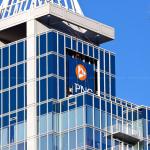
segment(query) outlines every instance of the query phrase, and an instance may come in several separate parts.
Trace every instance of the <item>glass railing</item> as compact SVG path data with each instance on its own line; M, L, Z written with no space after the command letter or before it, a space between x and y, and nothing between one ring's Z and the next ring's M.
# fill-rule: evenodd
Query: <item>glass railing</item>
M107 131L111 133L111 134L120 133L118 132L125 134L139 139L143 139L143 133L142 120L138 120L135 122L133 122L133 125L126 123L127 124L123 123L125 124L119 124L113 125L105 129Z
M113 147L107 148L107 150L121 150L122 147L121 145L113 146ZM105 150L106 150L106 149Z

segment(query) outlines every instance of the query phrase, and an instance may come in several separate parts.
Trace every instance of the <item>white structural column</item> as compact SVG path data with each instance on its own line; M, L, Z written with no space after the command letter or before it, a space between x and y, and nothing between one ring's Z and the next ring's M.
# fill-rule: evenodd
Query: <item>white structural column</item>
M27 150L37 150L37 142L36 138L37 132L37 125L36 108L36 36L35 38L36 32L36 21L33 19L32 19L27 22Z

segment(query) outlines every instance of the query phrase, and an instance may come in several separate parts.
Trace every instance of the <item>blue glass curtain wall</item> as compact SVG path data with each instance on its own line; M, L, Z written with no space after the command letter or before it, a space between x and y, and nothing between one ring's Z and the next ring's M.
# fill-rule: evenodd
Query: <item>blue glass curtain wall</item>
M55 147L54 142L51 146L47 142L48 140L56 140L58 143L57 148L66 150L75 149L81 149L85 147L89 147L91 149L100 149L105 150L107 147L108 149L112 147L116 148L121 147L122 142L117 139L113 138L113 133L110 127L116 127L114 126L120 127L120 130L129 134L136 130L136 133L139 133L138 136L144 137L144 134L146 126L143 129L143 122L139 119L133 121L127 119L128 117L122 120L122 115L124 110L130 111L127 106L118 104L107 99L100 98L95 95L86 93L84 94L80 94L64 99L60 102L55 102L51 100L38 105L37 108L38 121L39 125L38 132L40 142L39 146L40 148L44 141L46 148L47 146L50 150ZM134 148L135 146L128 144L129 148ZM137 113L140 113L140 110L137 110ZM150 121L146 120L147 124ZM132 110L132 117L134 113ZM146 144L144 149L146 150ZM43 137L47 138L44 140ZM136 146L139 144L137 142ZM50 135L50 139L49 138Z
M10 145L10 149L14 150L17 148L20 150L25 150L26 148L26 41L25 39L23 40L17 41L0 48L0 138L1 140L0 145L2 149L6 149L7 150Z
M65 80L66 74L65 76L66 68L66 49L69 49L95 59L100 63L100 86L101 96L105 96L109 97L113 96L113 98L116 94L115 87L115 58L114 54L99 48L95 46L78 39L72 37L56 31L53 30L48 32L37 35L36 41L37 53L37 78L42 78L48 76L57 76L57 86L60 82L61 83L64 89L62 90L56 90L57 94L55 95L61 95L56 98L64 98L63 90L65 94L66 93L65 89L66 82L65 84ZM58 78L62 78L62 79L59 83ZM98 71L96 66L96 71Z

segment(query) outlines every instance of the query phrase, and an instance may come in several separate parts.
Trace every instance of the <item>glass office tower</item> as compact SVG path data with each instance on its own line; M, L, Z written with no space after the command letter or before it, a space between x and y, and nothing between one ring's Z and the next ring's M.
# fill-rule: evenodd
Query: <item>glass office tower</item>
M110 27L94 21L83 16L77 4L77 1L69 1L63 1L71 6L67 8L61 1L54 2L50 1L42 1L41 5L37 4L30 9L30 5L34 3L30 0L25 6L26 1L18 2L16 1L2 10L0 24L0 150L150 150L150 108L134 104L116 97L116 87L115 82L116 78L115 71L115 54L110 51L104 49L99 46L103 43L114 39L114 30ZM22 11L14 12L13 9L17 6ZM63 13L66 16L63 18Z

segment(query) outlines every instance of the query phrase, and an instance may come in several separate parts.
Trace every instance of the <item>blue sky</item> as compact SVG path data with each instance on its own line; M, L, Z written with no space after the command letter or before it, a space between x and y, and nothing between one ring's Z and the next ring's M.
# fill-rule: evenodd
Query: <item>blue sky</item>
M150 1L148 0L124 0L126 1L118 0L78 0L81 6L85 15L96 20L109 25L115 27L116 31L116 39L109 43L100 46L109 49L116 53L116 57L117 89L117 97L119 97L141 105L145 105L150 106Z

